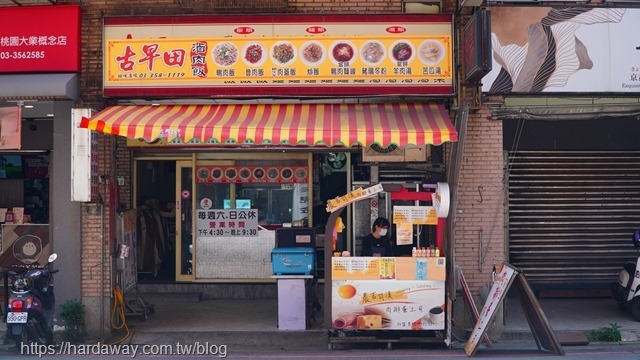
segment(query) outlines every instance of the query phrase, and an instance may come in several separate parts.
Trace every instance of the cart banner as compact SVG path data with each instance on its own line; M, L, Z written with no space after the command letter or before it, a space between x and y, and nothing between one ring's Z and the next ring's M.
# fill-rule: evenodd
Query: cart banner
M451 16L442 14L363 15L351 14L347 15L317 16L296 14L295 17L283 15L256 15L248 17L215 16L201 17L195 22L189 17L156 19L151 24L140 18L106 18L104 32L104 92L106 96L123 96L128 93L177 95L181 90L194 96L198 94L272 95L276 91L287 95L399 94L453 95L453 45Z
M2 253L0 253L0 268L4 269L17 268L32 268L45 265L51 252L51 248L49 238L49 224L28 224L16 225L4 224L2 227Z
M349 330L442 330L445 326L445 281L393 281L371 280L340 280L332 282L332 327L336 329Z
M200 210L196 210L196 228L198 237L225 237L229 238L234 237L257 237L259 228L258 223L258 209L220 209Z
M435 280L444 281L446 278L446 258L442 257L332 257L332 280Z

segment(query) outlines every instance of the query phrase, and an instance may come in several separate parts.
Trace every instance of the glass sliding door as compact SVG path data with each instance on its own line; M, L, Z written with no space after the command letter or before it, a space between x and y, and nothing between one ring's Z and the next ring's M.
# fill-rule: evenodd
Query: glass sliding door
M193 200L194 196L193 191L193 163L190 161L177 161L176 164L176 281L192 281L194 278L194 270L195 260L193 255L195 251L193 242L194 238L193 229L193 214L195 209Z

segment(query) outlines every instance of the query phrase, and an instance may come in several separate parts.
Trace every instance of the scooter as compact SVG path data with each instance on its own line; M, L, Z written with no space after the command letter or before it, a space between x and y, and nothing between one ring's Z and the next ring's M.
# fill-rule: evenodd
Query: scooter
M48 257L48 262L45 266L28 269L22 272L8 271L12 279L10 294L8 299L6 319L7 327L7 337L12 337L18 350L22 349L23 344L28 345L35 342L40 345L53 345L53 315L55 308L55 301L53 287L50 283L53 274L60 270L51 270L51 265L58 255L54 253Z
M613 298L617 301L619 309L625 311L630 310L633 317L638 321L640 321L640 255L636 261L637 262L627 261L619 274L617 282L612 282L611 287ZM637 250L640 251L640 230L636 230L633 235L633 243Z

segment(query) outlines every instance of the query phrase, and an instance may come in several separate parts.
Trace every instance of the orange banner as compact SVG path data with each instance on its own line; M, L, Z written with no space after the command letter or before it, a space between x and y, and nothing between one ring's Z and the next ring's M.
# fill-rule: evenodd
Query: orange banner
M446 278L446 259L443 257L332 257L332 280L431 280L444 281Z

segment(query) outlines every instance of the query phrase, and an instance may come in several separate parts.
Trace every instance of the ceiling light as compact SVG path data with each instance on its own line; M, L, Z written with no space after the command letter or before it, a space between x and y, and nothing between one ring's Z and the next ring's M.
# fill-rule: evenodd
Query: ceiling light
M54 117L54 114L53 113L49 113L45 116L50 117Z
M35 106L31 105L24 105L24 108L32 108Z

